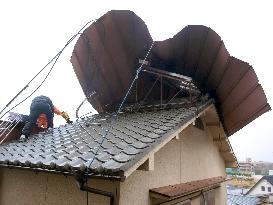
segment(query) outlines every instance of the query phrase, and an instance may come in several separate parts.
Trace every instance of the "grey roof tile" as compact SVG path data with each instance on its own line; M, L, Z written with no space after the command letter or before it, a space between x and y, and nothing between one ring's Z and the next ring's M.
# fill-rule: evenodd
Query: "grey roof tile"
M102 164L102 168L106 170L112 170L114 172L121 170L120 169L124 164L125 163L121 163L116 161L112 159L106 162L107 163Z
M155 133L150 133L146 135L148 136L146 137L152 138L150 139L155 139L160 138L160 135Z
M137 141L133 143L132 146L137 149L143 149L149 146L148 145L148 144L138 141Z
M129 146L125 148L122 152L128 155L135 155L139 153L139 149L132 146Z
M120 153L120 154L114 156L113 159L118 162L123 163L128 162L131 158L131 156L124 153Z
M111 158L113 157L109 154L110 153L104 152L96 156L96 159L101 162L106 162Z
M106 121L104 116L97 115L94 117L88 117L78 120L72 124L67 125L41 132L30 137L28 141L21 143L14 141L10 143L0 145L0 166L8 164L9 166L13 165L33 168L38 167L42 169L49 169L63 171L67 171L75 169L85 171L90 166L89 172L102 173L106 172L113 174L119 171L126 171L143 157L158 143L165 139L177 126L187 122L187 121L195 116L197 110L193 109L176 108L176 109L144 111L120 114L117 119L109 118Z

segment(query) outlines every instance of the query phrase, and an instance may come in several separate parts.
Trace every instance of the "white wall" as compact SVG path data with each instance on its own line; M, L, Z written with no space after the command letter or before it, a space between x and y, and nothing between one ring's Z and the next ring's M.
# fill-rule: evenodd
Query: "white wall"
M263 179L249 192L248 196L249 195L256 195L271 194L273 193L273 187L267 180ZM265 187L265 191L262 191L261 188L263 186ZM271 192L268 192L268 187L271 187Z

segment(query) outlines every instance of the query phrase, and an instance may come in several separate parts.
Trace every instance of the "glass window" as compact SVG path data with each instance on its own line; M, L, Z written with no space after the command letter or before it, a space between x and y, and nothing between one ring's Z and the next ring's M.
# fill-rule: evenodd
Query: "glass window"
M261 186L261 191L265 191L265 187L263 186Z
M271 187L268 187L268 192L271 192Z

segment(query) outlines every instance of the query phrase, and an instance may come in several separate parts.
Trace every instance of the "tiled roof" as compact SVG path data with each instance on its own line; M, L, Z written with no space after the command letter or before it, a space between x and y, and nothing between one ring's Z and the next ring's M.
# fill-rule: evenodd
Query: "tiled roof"
M268 181L272 186L273 184L273 176L271 175L267 175L269 176L263 176L262 179L264 179Z
M237 195L228 194L227 197L227 205L254 205L261 204L258 202L262 202L260 201L262 200L257 197L253 196Z
M158 194L165 197L170 199L179 197L194 193L202 190L205 189L216 186L225 181L225 178L224 178L220 176L219 177L215 177L201 180L193 181L190 182L173 185L166 186L152 189L149 191L152 193Z
M58 127L32 136L28 141L24 142L13 141L0 146L0 166L8 166L28 168L49 171L72 173L76 170L86 170L93 158L95 158L90 168L89 173L103 175L123 176L123 173L145 156L157 145L173 133L180 127L196 116L196 113L200 112L211 104L211 100L206 102L197 104L197 107L185 108L176 108L161 110L130 112L121 113L118 118L114 120L105 115L100 115L88 117L79 120L73 123ZM104 136L108 128L109 131L97 155L95 155Z

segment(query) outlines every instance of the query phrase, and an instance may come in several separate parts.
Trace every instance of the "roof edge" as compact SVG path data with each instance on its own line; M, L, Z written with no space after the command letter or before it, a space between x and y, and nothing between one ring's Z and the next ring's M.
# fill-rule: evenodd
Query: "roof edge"
M151 150L148 152L131 167L126 170L124 170L123 175L124 173L123 177L126 179L128 177L141 165L153 155L163 147L174 138L181 132L191 124L199 117L212 107L214 106L212 100L210 100L199 112L196 116L192 117L189 121L184 124L178 126L176 130L174 130L171 134L167 133L168 136L158 144Z

